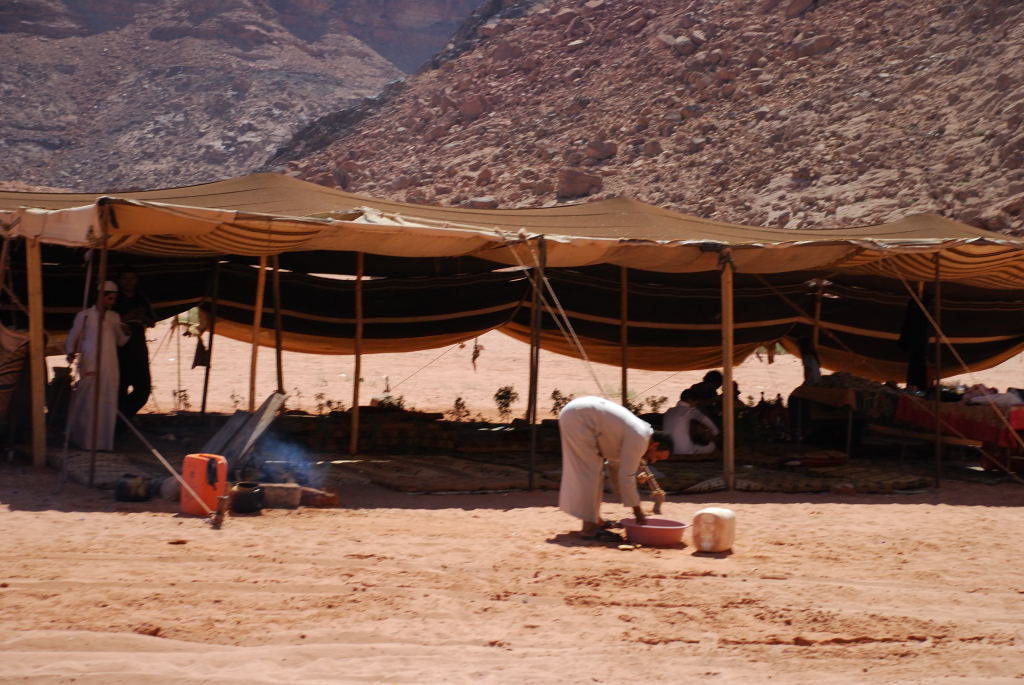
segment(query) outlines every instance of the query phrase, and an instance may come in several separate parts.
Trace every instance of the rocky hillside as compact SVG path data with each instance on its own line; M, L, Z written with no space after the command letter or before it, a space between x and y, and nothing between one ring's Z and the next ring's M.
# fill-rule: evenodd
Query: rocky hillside
M378 93L386 82L421 64L445 45L454 29L480 0L18 0L0 3L0 140L5 155L0 179L84 191L179 185L210 181L248 173L309 122Z
M306 131L332 144L306 156L300 139L271 166L307 179L357 192L416 202L469 206L532 207L626 194L655 204L725 221L794 227L839 226L883 221L916 212L935 212L996 230L1024 233L1024 3L1008 0L697 0L553 0L532 2L491 0L485 13L464 26L451 49L386 97L333 117Z

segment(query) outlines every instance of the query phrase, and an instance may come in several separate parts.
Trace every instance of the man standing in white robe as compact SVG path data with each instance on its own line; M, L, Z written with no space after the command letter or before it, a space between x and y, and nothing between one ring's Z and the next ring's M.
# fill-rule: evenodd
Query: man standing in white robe
M111 309L117 298L118 289L114 281L105 281L100 299L96 304L76 314L72 328L65 343L66 360L73 364L77 355L79 379L70 401L68 431L70 440L83 450L92 448L93 411L95 387L99 386L98 401L95 406L97 414L95 448L101 450L113 450L118 406L119 374L117 347L128 341L127 329L116 312ZM102 322L102 334L97 337Z
M650 463L668 458L672 451L671 438L659 431L655 432L650 425L623 407L603 398L588 396L571 400L561 411L559 417L563 466L558 508L582 521L581 535L589 539L606 535L609 524L602 520L600 514L604 488L604 462L608 461L611 477L616 478L616 491L625 506L631 507L636 521L643 525L647 519L641 509L636 477L644 458Z

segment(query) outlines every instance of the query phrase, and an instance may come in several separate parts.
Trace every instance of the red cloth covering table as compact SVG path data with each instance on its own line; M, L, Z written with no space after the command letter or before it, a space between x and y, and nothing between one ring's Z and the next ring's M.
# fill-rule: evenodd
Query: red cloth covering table
M1024 405L1020 406L1011 407L1009 415L1010 424L1013 429L1019 431L1024 431Z
M942 422L942 433L949 435L957 435L978 440L1000 447L1015 447L1019 444L1013 430L1024 430L1024 405L1002 410L1004 414L1000 415L989 405L969 405L948 402L940 404L940 415ZM935 430L934 401L910 395L901 395L898 400L895 416L896 422L917 427L926 430ZM1008 420L1013 427L1012 431L1007 425Z

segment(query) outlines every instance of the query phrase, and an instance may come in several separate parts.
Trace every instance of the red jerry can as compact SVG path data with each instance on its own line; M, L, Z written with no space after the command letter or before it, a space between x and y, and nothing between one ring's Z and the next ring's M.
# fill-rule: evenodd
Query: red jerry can
M180 489L180 509L182 513L195 514L204 516L217 509L218 497L227 495L228 490L227 475L227 461L224 456L212 454L189 454L184 459L182 470L182 478L196 495L191 494L185 486Z

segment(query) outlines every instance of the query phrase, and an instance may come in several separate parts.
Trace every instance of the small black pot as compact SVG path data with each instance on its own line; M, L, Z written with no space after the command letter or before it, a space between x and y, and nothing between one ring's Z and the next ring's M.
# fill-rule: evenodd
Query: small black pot
M115 488L115 499L118 501L145 501L150 499L149 486L149 479L139 475L129 473L125 473L116 483Z
M248 514L261 512L263 505L263 498L264 492L259 483L244 481L235 484L230 491L230 508L233 513Z

